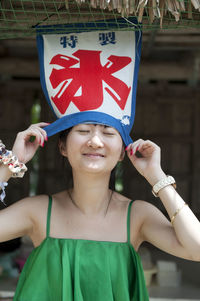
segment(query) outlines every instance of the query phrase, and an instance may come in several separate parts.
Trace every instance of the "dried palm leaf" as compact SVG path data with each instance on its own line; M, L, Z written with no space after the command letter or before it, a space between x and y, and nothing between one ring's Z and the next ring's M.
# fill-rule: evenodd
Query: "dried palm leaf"
M191 0L192 3L195 9L198 9L200 12L200 0Z
M159 0L153 0L153 13L155 18L160 18L160 11L159 4Z

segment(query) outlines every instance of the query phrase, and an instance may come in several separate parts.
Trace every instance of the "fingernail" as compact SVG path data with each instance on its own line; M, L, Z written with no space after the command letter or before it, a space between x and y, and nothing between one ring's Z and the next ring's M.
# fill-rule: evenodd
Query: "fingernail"
M44 141L42 144L42 147L44 147Z
M139 147L139 145L136 149L136 153L138 151Z
M130 154L132 157L133 153L133 150L131 149Z
M126 152L128 148L128 145L125 149Z
M48 137L46 135L45 140L46 141L48 141Z

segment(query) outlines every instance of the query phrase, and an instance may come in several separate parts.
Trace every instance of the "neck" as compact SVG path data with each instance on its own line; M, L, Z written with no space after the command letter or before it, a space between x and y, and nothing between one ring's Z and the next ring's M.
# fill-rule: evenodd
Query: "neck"
M111 191L109 190L109 186L110 174L106 174L102 176L94 175L96 176L86 175L84 173L84 176L73 172L73 178L74 186L70 193L72 199L75 206L79 208L82 212L84 214L88 216L105 216L111 199Z

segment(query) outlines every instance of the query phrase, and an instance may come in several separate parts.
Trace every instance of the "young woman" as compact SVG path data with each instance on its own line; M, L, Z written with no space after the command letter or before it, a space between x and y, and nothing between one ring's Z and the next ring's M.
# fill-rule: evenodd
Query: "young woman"
M139 257L137 252L143 241L147 241L164 251L176 256L195 261L200 261L200 223L179 195L160 166L160 148L152 142L140 139L131 144L124 150L123 144L120 134L115 128L100 124L76 124L69 132L65 139L61 139L59 145L61 154L67 158L72 168L73 180L73 188L55 194L51 196L43 195L28 197L8 207L0 212L0 241L4 241L25 235L29 236L33 242L35 248L29 257L23 270L16 290L15 301L89 301L98 300L111 301L148 301L148 296L144 281L143 273ZM122 160L126 151L132 165L153 187L154 192L157 193L168 213L171 222L154 206L142 200L131 200L114 191L109 190L110 175L117 162ZM26 130L18 134L12 150L19 161L25 164L33 157L38 147L43 146L47 138L45 130L46 123L38 123L31 126ZM13 175L7 165L0 164L0 182L5 182ZM34 142L30 142L30 136L35 136ZM140 152L140 157L135 153Z

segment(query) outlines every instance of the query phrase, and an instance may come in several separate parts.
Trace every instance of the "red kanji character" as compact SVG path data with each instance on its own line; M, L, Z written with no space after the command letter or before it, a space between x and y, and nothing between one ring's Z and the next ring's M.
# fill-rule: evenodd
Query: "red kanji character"
M103 66L101 65L100 56L101 51L79 50L73 53L73 56L79 59L59 54L53 57L50 64L55 64L64 68L60 69L53 68L50 77L50 81L54 89L62 83L61 87L55 96L51 98L62 115L63 115L72 101L80 111L91 110L97 109L102 105L103 99L103 81L108 85L105 89L112 97L114 99L121 109L124 109L131 87L129 87L121 80L112 75L115 72L119 71L131 62L131 58L112 55L108 58L108 62ZM81 91L80 96L76 96L77 90ZM80 63L80 66L76 68L76 64Z

